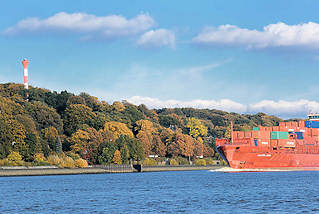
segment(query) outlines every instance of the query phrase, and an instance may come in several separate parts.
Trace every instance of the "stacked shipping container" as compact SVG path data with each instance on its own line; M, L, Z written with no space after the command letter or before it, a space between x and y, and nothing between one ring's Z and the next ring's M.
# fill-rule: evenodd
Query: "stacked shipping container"
M307 139L311 138L319 141L319 121L299 121L297 122L280 122L279 126L267 127L262 126L254 127L252 131L234 131L233 136L234 140L245 139L250 139L251 145L279 147L287 147L285 148L295 147L297 141L303 145L303 142L299 142L307 138Z

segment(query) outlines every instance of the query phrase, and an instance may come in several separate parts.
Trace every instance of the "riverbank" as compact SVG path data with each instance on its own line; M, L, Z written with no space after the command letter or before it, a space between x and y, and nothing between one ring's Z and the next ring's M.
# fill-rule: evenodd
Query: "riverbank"
M132 167L128 165L120 165L118 166L112 165L110 166L96 166L85 168L75 168L71 169L52 167L0 167L0 177L15 176L36 176L57 175L64 175L87 174L94 174L117 173L132 173L138 171ZM217 165L215 166L144 166L141 168L141 172L149 172L170 171L179 171L202 170L216 170L222 167Z

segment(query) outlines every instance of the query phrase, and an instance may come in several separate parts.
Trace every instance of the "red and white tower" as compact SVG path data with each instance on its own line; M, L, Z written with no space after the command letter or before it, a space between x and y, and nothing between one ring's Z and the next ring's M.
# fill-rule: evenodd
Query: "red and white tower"
M22 62L24 70L24 88L27 89L28 89L28 67L29 61L26 59L25 58Z

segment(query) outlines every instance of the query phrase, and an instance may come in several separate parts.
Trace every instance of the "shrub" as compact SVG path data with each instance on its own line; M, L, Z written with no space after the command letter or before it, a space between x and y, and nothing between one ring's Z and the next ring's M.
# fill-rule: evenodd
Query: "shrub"
M46 160L43 154L44 153L39 153L35 154L33 158L34 158L34 162L33 160L34 165L39 166L49 165L51 164L47 161Z
M75 160L75 166L79 168L84 168L88 167L88 164L86 160L80 158L80 159Z
M22 159L22 157L18 152L12 151L4 161L8 166L24 166L25 164L25 163Z
M47 160L51 165L53 165L57 166L61 165L62 161L62 160L59 156L55 155L50 155Z
M207 165L214 165L215 163L215 161L211 158L206 158L205 160Z
M175 166L179 165L177 161L174 159L170 159L169 164L173 166Z
M70 157L66 156L65 159L64 157L60 165L59 166L59 167L64 168L73 168L75 167L75 163L73 159Z
M17 161L21 161L22 160L22 156L17 152L13 151L7 156L7 160L9 161L13 161L13 162Z
M179 165L188 165L189 163L187 159L182 157L177 157L176 160L177 161Z
M0 166L9 166L10 163L9 163L8 159L3 159L1 160L0 161Z
M206 166L206 161L203 159L196 159L194 162L195 165L204 166Z
M70 151L65 154L70 157L74 160L77 160L81 158L80 155Z
M157 165L156 161L155 160L150 158L146 158L143 163L145 166L153 166Z

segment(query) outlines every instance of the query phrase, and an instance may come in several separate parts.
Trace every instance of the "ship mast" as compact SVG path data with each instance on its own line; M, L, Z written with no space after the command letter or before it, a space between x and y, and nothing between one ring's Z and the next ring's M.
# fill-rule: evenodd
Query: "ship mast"
M231 119L231 144L233 144L233 121Z

